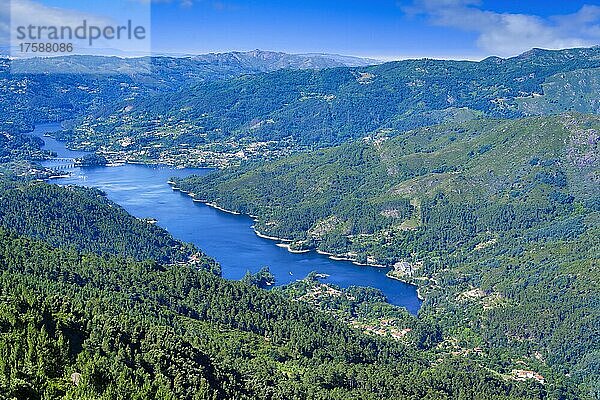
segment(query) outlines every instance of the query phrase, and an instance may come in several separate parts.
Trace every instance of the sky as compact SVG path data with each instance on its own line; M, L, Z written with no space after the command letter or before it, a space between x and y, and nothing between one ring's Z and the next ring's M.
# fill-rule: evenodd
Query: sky
M428 57L434 58L479 59L492 55L507 57L516 55L535 47L553 49L590 46L600 44L600 0L371 0L367 1L315 0L292 1L262 0L118 0L137 10L130 15L148 10L152 52L163 54L198 54L212 52L247 51L256 49L300 53L331 53L369 57L385 60ZM14 18L28 19L31 15L56 21L54 14L77 16L84 14L100 19L122 19L128 14L106 1L56 0L12 0ZM3 11L0 7L0 40L5 39L10 14L5 6ZM15 17L15 8L21 15Z

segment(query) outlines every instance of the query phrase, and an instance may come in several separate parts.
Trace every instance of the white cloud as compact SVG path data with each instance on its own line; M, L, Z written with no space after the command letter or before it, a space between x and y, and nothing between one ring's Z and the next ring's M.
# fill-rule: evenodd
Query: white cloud
M33 20L35 24L41 24L58 26L62 25L67 26L75 26L80 23L85 19L90 23L98 25L110 23L111 19L106 17L85 13L75 10L48 6L41 3L30 0L10 0L11 21L12 25L28 25Z
M481 2L477 0L415 0L412 5L403 9L408 14L426 16L432 24L440 26L449 27L478 33L477 46L484 51L503 56L511 56L536 47L550 49L591 46L600 43L600 7L589 5L584 6L577 12L573 14L552 16L547 18L526 14L502 13L481 9Z
M74 51L70 54L95 54L116 55L131 54L144 55L150 53L150 3L144 4L120 0L110 0L103 3L102 11L97 14L72 9L48 6L41 1L27 0L0 0L0 47L5 48L12 45L11 52L13 56L33 56L38 55L30 52L26 54L21 52L19 45L25 41L18 34L17 27L23 26L27 28L19 32L27 32L27 39L32 42L38 40L43 43L48 30L41 31L36 27L55 27L62 34L61 27L70 27L72 32L86 32L86 38L78 38L67 33L68 37L65 42L72 43ZM145 29L143 39L132 39L126 28L121 37L114 34L110 39L99 34L106 27L111 27L115 33L117 27L126 27L130 20L133 28L140 26ZM92 43L90 27L97 31ZM28 29L30 25L35 27L32 35Z
M110 18L85 13L74 10L47 6L38 2L27 0L2 0L2 4L0 4L0 45L5 46L9 45L11 33L11 27L24 26L31 24L43 26L68 26L75 27L81 24L84 19L90 24L101 25L105 25L111 22Z

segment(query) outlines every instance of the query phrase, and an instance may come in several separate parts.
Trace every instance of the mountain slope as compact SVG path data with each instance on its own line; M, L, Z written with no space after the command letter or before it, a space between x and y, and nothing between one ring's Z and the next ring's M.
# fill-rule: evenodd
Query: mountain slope
M500 365L485 366L447 354L442 362L432 363L439 355L427 352L439 332L427 321L405 318L414 331L401 340L366 335L345 323L302 302L287 300L283 292L271 293L240 282L229 282L213 274L219 267L199 253L195 263L185 262L193 249L174 240L166 231L134 218L93 189L54 186L38 182L22 183L3 181L0 192L0 397L12 399L81 399L114 398L199 399L208 398L241 399L270 398L443 399L450 398L513 399L546 398L550 394L540 383L505 380L500 374L510 373ZM361 315L370 309L398 316L408 315L383 302L379 292L362 288L351 288L352 307L362 306ZM576 389L571 382L556 383L574 399Z
M126 58L95 56L69 56L15 60L0 57L0 80L2 88L0 92L0 109L5 116L0 124L0 129L15 132L26 129L33 123L73 119L80 113L95 115L109 105L159 93L174 92L200 82L237 77L241 75L261 73L283 69L305 69L371 65L377 61L333 55L295 55L255 50L251 52L238 52L179 57ZM21 72L41 71L45 73L19 73Z
M128 214L125 210L107 199L104 193L95 189L75 187L62 188L58 186L39 182L19 183L0 180L0 226L13 233L43 240L54 246L99 254L119 255L141 261L149 259L168 264L177 263L191 263L191 259L197 259L196 267L219 272L218 266L206 257L198 253L194 246L177 241L167 231L145 220L138 219Z
M526 97L517 100L520 110L527 114L534 115L547 114L561 112L567 110L575 110L581 112L600 114L600 100L598 94L600 91L600 70L596 68L578 70L557 74L547 79L543 85L543 94Z
M31 129L33 122L71 120L62 136L73 146L103 152L111 159L159 162L175 165L226 166L248 159L276 158L294 151L334 145L380 131L393 132L444 122L458 122L486 116L515 118L523 115L556 113L566 111L597 112L594 90L600 69L600 48L555 51L535 50L510 59L489 58L479 62L433 60L411 60L366 66L355 60L326 55L292 55L268 52L229 53L179 58L128 59L80 56L14 61L0 58L0 79L3 83L0 93L0 109L6 117L0 122L0 131L14 133ZM62 74L10 74L12 63L50 66ZM108 74L88 74L95 68L100 68Z
M176 182L177 186L219 206L257 216L256 228L265 234L293 240L292 249L315 248L359 261L392 266L389 276L418 284L426 299L419 315L433 317L444 326L445 347L467 352L478 348L495 360L507 351L515 370L521 362L534 368L570 371L591 394L598 390L599 367L591 361L600 349L594 326L600 323L598 307L600 235L599 117L573 113L556 116L506 120L481 120L423 128L390 137L382 134L339 146L266 163L253 163L200 177L192 177Z
M238 163L243 159L272 158L291 151L334 145L380 131L396 132L437 123L462 121L484 116L513 118L533 113L545 114L571 110L592 111L594 98L588 94L589 101L569 103L569 99L587 91L586 85L572 85L572 93L554 107L535 106L532 101L541 101L545 89L549 91L547 98L555 99L552 82L561 74L586 74L593 83L600 66L600 48L553 51L535 50L510 59L489 58L479 62L436 60L410 60L365 67L294 71L287 70L204 83L159 96L133 99L116 105L110 113L100 116L94 115L84 118L67 137L75 146L84 143L87 149L116 152L119 157L141 160L159 160L169 163L219 166Z
M208 201L215 201L226 208L259 216L258 228L267 234L291 239L304 238L306 233L325 220L334 217L348 229L347 234L373 234L375 226L360 226L362 220L372 218L379 228L398 225L419 216L416 208L408 203L420 203L441 193L453 200L477 202L484 200L501 204L525 205L541 201L560 203L563 196L571 196L568 202L595 202L598 196L598 139L599 117L578 114L565 114L560 116L505 120L478 120L456 125L450 124L418 129L390 137L383 133L337 147L301 154L267 163L253 163L205 176L176 181L178 186ZM373 217L360 214L361 206L377 210ZM393 207L398 215L388 215ZM303 222L298 224L298 216L303 216Z
M377 60L348 56L321 53L299 54L289 54L281 52L256 50L245 52L211 53L212 54L189 56L192 60L208 64L224 64L238 67L239 69L254 73L261 72L267 72L282 69L318 69L338 67L342 67L367 66L382 63Z
M204 398L278 398L301 399L310 398L369 399L392 398L412 399L433 398L527 399L532 396L547 397L543 385L506 381L483 368L455 357L430 367L406 345L389 339L366 336L302 303L287 301L283 297L237 282L229 282L208 273L181 266L164 267L152 262L141 263L116 257L103 257L52 249L43 243L9 235L0 230L0 392L3 397L68 399L121 398L199 399Z

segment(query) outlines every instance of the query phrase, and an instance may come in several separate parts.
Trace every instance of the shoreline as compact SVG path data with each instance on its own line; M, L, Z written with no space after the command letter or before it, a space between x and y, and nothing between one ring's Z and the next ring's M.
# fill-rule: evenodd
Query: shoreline
M290 248L293 240L267 235L257 230L253 224L251 227L256 235L261 238L278 242L274 244L280 248L285 248L288 252L296 254L304 254L313 251L321 255L325 255L330 259L334 261L341 261L350 262L355 265L376 268L388 268L392 271L392 267L380 264L370 263L361 263L352 258L316 249L294 250ZM245 214L235 211L225 209L212 202L196 199L195 194L184 191L174 185L177 184L171 180L166 182L171 185L172 189L187 194L192 198L194 202L202 203L208 206L223 212L235 215L242 215L250 217L253 221L258 222L258 217L253 215ZM419 300L424 301L424 299L419 292L420 287L412 283L404 281L395 277L386 274L387 278L392 279L417 288L417 296Z
M301 254L305 253L309 253L313 251L328 256L328 258L334 261L345 261L350 262L356 265L380 268L382 267L389 268L387 267L375 264L361 264L351 258L345 257L331 253L327 253L316 249L293 250L290 243L293 243L293 240L285 239L267 235L252 227L256 235L262 238L275 241L280 243L272 243L279 247L285 248L291 253ZM177 190L188 195L192 200L194 202L201 202L220 211L234 215L246 215L255 221L259 220L258 216L249 214L243 214L238 212L227 210L213 203L196 198L194 193L190 193L186 191L181 191L173 180L170 180L166 183L170 184L173 190ZM169 164L153 163L143 163L127 162L124 164L142 164L152 166L162 166L175 167ZM47 178L50 179L54 179L67 178L73 175L69 174L62 174L58 173ZM420 287L411 283L402 282L417 287L417 297L421 300L424 300L419 291ZM104 167L108 168L122 166L122 165L105 165ZM342 268L352 268L350 265ZM209 167L203 167L206 169L213 169ZM81 185L79 182L77 185Z
M312 250L307 249L303 250L295 250L290 248L292 247L288 244L282 243L277 243L276 246L287 249L290 253L299 254L308 253Z
M216 209L220 211L234 215L242 215L240 212L228 210L223 208L219 206L213 202L208 202L204 200L198 199L195 198L195 194L184 190L174 185L177 183L170 181L166 181L171 187L173 191L178 191L183 194L185 194L192 198L192 202L202 203L212 208Z
M252 228L257 236L261 238L267 239L269 240L278 241L286 243L291 243L294 241L292 240L286 239L273 236L270 236L262 233L255 228L253 224Z
M329 258L336 261L346 261L358 266L364 266L378 268L392 268L386 265L371 263L359 263L356 259L349 257L328 252L317 249L314 250L319 254L325 255Z
M226 209L218 205L214 202L210 202L205 200L197 199L195 198L196 194L183 190L175 185L176 183L172 181L166 181L171 187L174 191L178 191L191 197L193 202L202 203L210 207L218 210L222 212L234 215L241 216L246 216L250 218L255 222L258 222L258 217L256 216ZM289 243L293 243L293 240L272 236L267 235L259 231L252 224L252 228L254 232L258 237L270 240L282 242L283 245L287 244L288 251L295 253L304 253L312 250L301 251L289 249Z
M208 206L223 212L234 215L242 215L240 212L228 210L221 207L214 203L211 203L199 201L197 202L201 202Z
M392 267L381 264L369 263L361 263L357 261L352 260L352 263L358 266L365 266L379 268L392 268Z
M234 215L243 216L241 215L247 216L253 220L254 222L258 222L258 216L247 214L243 214L237 211L229 210L217 205L216 203L203 200L195 198L195 194L186 191L176 186L176 182L170 181L170 180L166 182L171 186L172 190L182 193L186 194L191 197L193 202L201 203L205 205L218 210L222 212ZM293 240L272 236L267 235L257 230L253 224L251 227L256 235L261 238L276 241L282 242L275 245L283 245L279 247L285 247L289 252L298 254L303 253L309 252L312 250L294 250L290 249L289 243L293 243Z

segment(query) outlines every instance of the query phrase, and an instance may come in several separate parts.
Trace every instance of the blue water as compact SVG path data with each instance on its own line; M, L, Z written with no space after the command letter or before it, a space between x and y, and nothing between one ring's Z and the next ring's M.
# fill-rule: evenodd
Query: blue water
M369 286L382 290L390 303L407 308L413 314L419 310L421 303L416 294L416 287L386 277L387 269L356 265L350 262L332 260L315 252L295 254L277 246L274 241L257 237L252 229L253 222L249 217L234 215L222 212L198 202L193 202L191 197L171 189L167 182L171 176L183 177L192 174L208 174L210 169L177 169L165 166L128 165L114 167L70 168L71 177L54 179L53 182L62 185L78 185L98 188L104 191L110 199L119 204L136 217L157 219L159 224L179 240L193 243L205 253L218 261L221 265L224 277L228 279L241 279L247 271L255 272L266 265L275 276L277 285L286 284L304 277L313 271L330 275L325 281L344 287L352 285ZM60 129L60 124L45 124L37 126L33 134L45 140L45 148L56 152L58 157L75 158L85 153L68 150L63 143L42 135ZM49 160L43 164L49 168L66 162Z

